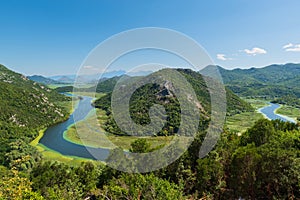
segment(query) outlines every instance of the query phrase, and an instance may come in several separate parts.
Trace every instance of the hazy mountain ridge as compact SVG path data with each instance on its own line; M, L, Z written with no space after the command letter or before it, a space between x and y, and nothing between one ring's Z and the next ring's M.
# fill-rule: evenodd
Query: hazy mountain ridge
M27 78L31 80L45 85L58 84L63 84L63 83L49 78L43 77L45 76L38 75L35 75L31 76L27 76Z

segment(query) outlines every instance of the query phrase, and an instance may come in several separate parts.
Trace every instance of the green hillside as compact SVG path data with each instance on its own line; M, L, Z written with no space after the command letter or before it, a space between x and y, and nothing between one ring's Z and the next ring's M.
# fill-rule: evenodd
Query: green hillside
M0 65L0 106L1 110L0 117L0 121L9 123L20 127L37 128L43 126L48 126L52 124L56 123L68 117L68 112L58 105L56 102L69 100L69 98L59 94L56 92L44 86L30 80L24 76L20 74L11 71L6 68L2 65Z
M295 95L300 98L300 90L299 86L300 76L300 64L291 64L279 65L272 65L261 68L239 69L227 70L219 66L209 66L201 71L201 73L209 73L213 71L217 68L222 76L224 82L232 91L240 96L265 96L270 98L286 96L287 95Z

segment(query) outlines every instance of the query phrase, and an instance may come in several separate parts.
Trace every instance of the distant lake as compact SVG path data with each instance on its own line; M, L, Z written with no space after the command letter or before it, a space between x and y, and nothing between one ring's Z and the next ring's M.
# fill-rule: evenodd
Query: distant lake
M289 121L288 122L296 123L297 122L293 119L283 115L277 114L275 113L276 109L277 109L281 106L279 104L271 103L269 103L269 105L259 109L258 111L267 117L268 119L273 120L278 119L283 121L285 122Z

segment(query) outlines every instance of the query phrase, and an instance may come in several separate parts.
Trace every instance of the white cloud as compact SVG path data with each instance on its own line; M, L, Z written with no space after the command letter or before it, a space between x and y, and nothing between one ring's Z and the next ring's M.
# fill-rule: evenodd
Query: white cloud
M288 44L284 46L283 45L283 49L285 49L285 51L292 52L300 52L300 44L295 44L295 45L291 43Z
M293 44L291 43L288 44L283 46L283 49L287 49L288 48L293 47Z
M224 54L217 54L217 59L220 60L224 61L228 60L232 60L232 58L225 57L227 56Z
M97 69L93 66L83 66L83 69L94 69L92 70Z
M251 49L252 50L246 49L242 50L249 55L253 55L254 56L260 54L265 54L268 52L266 50L261 48L255 47Z

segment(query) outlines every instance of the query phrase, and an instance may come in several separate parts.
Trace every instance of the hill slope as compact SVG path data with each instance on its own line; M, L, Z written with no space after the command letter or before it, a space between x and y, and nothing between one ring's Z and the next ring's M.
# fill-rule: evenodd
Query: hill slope
M261 68L239 69L227 70L219 66L209 66L201 71L201 73L209 73L217 68L222 76L224 83L234 92L239 95L244 96L265 96L273 98L274 97L279 97L289 95L295 95L300 98L300 88L298 87L300 82L300 64L287 64L283 65L272 65Z
M37 128L43 126L47 126L62 120L67 117L67 111L60 107L55 102L68 100L68 98L44 86L30 80L26 77L20 74L14 72L8 69L2 65L0 65L0 106L1 110L0 115L0 121L12 124L21 127Z

